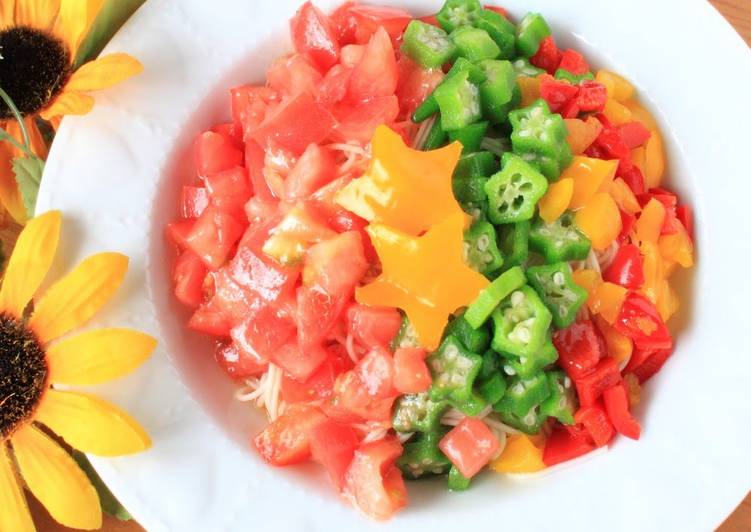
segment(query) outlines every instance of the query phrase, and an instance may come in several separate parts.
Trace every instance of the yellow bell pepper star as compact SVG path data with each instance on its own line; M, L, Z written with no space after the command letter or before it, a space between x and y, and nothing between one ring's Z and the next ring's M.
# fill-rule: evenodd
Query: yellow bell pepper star
M409 148L399 134L382 125L376 129L372 142L372 160L368 169L362 177L354 180L337 194L335 200L338 204L372 223L383 224L416 236L455 213L463 213L452 192L451 179L462 149L461 143L455 142L441 149L424 152ZM463 222L467 223L471 220L464 214Z
M422 237L416 237L383 224L371 224L367 229L382 264L383 270L381 275L371 283L356 290L356 299L360 304L397 307L405 311L416 331L421 345L428 349L435 349L439 344L441 335L451 313L473 301L481 291L489 284L486 278L466 265L462 257L464 218L463 213L454 213L428 230Z

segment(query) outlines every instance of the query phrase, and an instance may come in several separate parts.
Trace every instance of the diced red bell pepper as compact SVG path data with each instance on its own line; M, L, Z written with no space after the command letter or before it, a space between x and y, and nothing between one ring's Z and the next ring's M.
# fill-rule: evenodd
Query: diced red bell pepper
M623 171L621 171L619 177L622 178L632 191L637 197L645 192L645 185L643 173L636 165L631 165L631 167Z
M644 283L643 258L639 249L636 245L630 244L625 244L620 247L612 262L603 275L603 280L613 283L632 289L639 289Z
M575 75L582 75L589 71L589 66L584 58L582 54L572 49L567 49L562 54L558 68L565 70Z
M617 363L613 357L605 357L592 372L584 376L574 379L580 404L583 406L589 406L594 404L604 391L621 381L621 374Z
M466 416L462 421L446 434L439 442L439 448L461 473L465 477L470 478L479 472L490 460L494 456L500 445L498 439L482 420Z
M636 222L636 216L628 212L621 209L620 212L622 229L618 237L618 241L621 245L629 240L629 235L633 228Z
M631 149L641 146L650 138L651 134L649 130L639 121L633 121L617 126L625 143Z
M574 417L575 422L582 425L597 447L601 447L608 444L615 434L613 426L601 402L598 402L592 405L581 407L576 413Z
M638 349L637 347L634 351L627 365L624 369L624 373L633 373L639 380L641 384L646 381L659 371L664 364L672 354L672 349Z
M187 219L196 218L200 216L209 203L209 197L208 192L205 187L187 186L182 186L180 205L182 217Z
M665 219L661 230L661 234L674 234L680 230L679 223L677 216L677 210L678 198L676 194L666 189L660 188L652 188L646 193L637 197L642 206L646 205L650 199L654 198L662 203L665 208Z
M639 422L633 417L629 411L629 407L628 392L623 382L604 391L603 396L605 406L608 416L614 427L617 431L625 436L635 440L639 440L641 429Z
M605 343L591 320L579 320L567 328L556 331L553 336L553 342L559 354L559 363L572 379L579 378L591 372L606 353Z
M198 307L203 301L203 283L207 273L207 269L203 262L196 254L189 250L184 250L176 260L174 265L172 274L174 285L174 292L177 299L183 304L189 307L194 308Z
M268 463L275 466L284 466L302 462L310 457L310 431L317 425L325 420L325 415L317 408L307 405L290 405L284 413L273 421L259 434L253 440L255 446L262 458Z
M690 238L693 240L694 238L694 224L693 213L691 207L687 205L679 205L676 209L676 216L683 225Z
M602 111L607 100L607 90L603 84L589 80L584 80L579 86L579 91L576 98L576 102L582 112L597 112Z
M575 118L580 114L581 110L579 106L576 98L572 98L566 103L560 111L561 116L567 119L571 119Z
M558 424L546 442L542 458L545 465L549 467L578 457L588 453L596 448L583 434L579 435L575 435Z
M529 59L531 64L539 68L546 70L552 76L558 68L561 61L562 54L556 44L552 35L541 40L537 53Z
M339 44L337 36L328 17L309 1L301 6L290 22L290 29L295 50L301 53L307 53L322 70L326 70L335 64L338 60Z
M557 112L563 108L567 103L576 97L579 91L578 87L565 80L558 80L549 76L545 76L540 83L540 96L548 103L549 107L552 112Z
M311 453L314 460L322 464L327 471L332 482L338 489L342 488L344 481L344 476L354 456L355 451L359 444L359 439L354 429L347 425L330 419L322 422L311 429L309 434Z
M425 362L426 351L421 348L399 348L394 353L394 386L398 392L403 394L412 393L418 393L426 391L430 388L432 381L431 374Z
M653 303L643 295L633 292L629 292L624 300L619 313L613 325L617 331L633 340L636 347L643 349L672 349L673 341L672 336Z

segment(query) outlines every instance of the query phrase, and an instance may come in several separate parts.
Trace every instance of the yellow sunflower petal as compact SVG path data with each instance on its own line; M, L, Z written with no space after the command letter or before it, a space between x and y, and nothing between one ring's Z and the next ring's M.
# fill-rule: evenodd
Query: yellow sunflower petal
M28 324L37 334L40 340L44 343L59 337L84 323L109 300L121 283L127 270L128 258L124 255L117 253L100 253L86 258L71 272L49 289L36 306L35 311Z
M73 73L66 86L66 90L84 92L103 89L117 84L141 72L144 68L139 61L126 53L114 53L99 58L83 65Z
M5 443L0 442L0 530L4 531L25 532L34 532L35 529L24 494L16 474Z
M59 14L53 30L54 34L56 35L68 45L72 57L76 56L79 44L90 28L101 7L103 0L60 0Z
M46 425L73 447L81 451L97 455L110 457L138 453L151 446L151 440L140 424L120 409L90 394L52 390L48 390L39 406L35 420Z
M58 12L59 4L59 0L16 0L15 19L16 24L44 30L48 30L52 25Z
M25 223L27 216L26 211L21 194L18 188L12 168L12 156L10 144L6 142L0 142L0 203L17 222L21 224Z
M0 292L0 311L5 311L19 318L22 317L24 309L34 295L50 268L57 248L60 231L61 219L61 211L50 211L29 221L20 234L13 252L9 260L4 279Z
M134 370L149 356L156 346L156 340L150 336L137 331L125 329L101 329L84 333L62 341L47 349L47 357L51 382L72 385L91 385L103 383L124 375Z
M92 530L101 528L102 516L99 498L96 491L87 477L68 453L43 432L31 425L25 425L12 436L12 444L20 472L31 492L45 507L53 518L63 525L74 528Z
M0 28L4 28L5 26L9 26L14 20L14 16L15 0L3 0L0 4Z
M72 91L63 91L51 104L51 105L39 113L43 119L48 120L66 115L84 115L90 112L95 103L94 98L86 94Z

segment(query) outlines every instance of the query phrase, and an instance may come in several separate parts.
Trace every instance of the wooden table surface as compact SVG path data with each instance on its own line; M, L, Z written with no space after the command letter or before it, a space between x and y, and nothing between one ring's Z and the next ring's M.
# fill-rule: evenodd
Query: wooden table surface
M751 0L709 0L728 20L751 47ZM719 529L720 532L751 532L751 493ZM30 500L32 511L37 528L41 532L72 532L71 530L60 526L52 520L38 502ZM141 532L144 530L134 522L121 522L106 515L102 532ZM377 0L372 0L372 3L377 3Z

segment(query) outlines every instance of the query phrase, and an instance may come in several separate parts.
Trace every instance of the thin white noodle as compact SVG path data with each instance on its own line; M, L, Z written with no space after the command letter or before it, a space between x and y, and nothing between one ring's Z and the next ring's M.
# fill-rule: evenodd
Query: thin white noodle
M406 443L409 439L413 436L414 432L409 432L405 433L397 432L397 437L402 444Z
M368 152L363 146L358 143L334 143L326 145L328 148L339 151L353 153L357 154L363 157L368 156Z
M415 149L422 149L427 139L429 133L437 117L434 116L430 118L423 121L420 125L412 140L412 147Z
M282 370L277 366L273 364L269 364L267 371L259 378L250 378L245 381L245 385L235 392L235 398L240 401L245 402L255 402L256 406L260 408L265 408L267 415L272 421L278 417L284 410L285 406L281 398L281 384Z
M585 260L585 264L587 268L595 271L600 274L602 273L598 259L596 254L594 250L591 248L589 254Z
M506 446L508 438L508 434L504 431L495 430L494 428L489 426L492 431L497 438L499 442L499 447L497 451L493 455L490 460L494 460L500 456L503 452ZM487 422L487 418L485 421Z
M484 420L487 425L492 428L505 433L512 434L522 434L522 432L514 428L507 425L502 422L491 416L487 416Z
M614 259L620 247L619 243L615 239L608 248L601 252L596 252L597 260L600 267L603 271L607 269L610 265Z
M346 338L345 345L344 343L347 353L352 361L356 364L359 362L359 358L355 350L354 339L351 333L349 333Z

